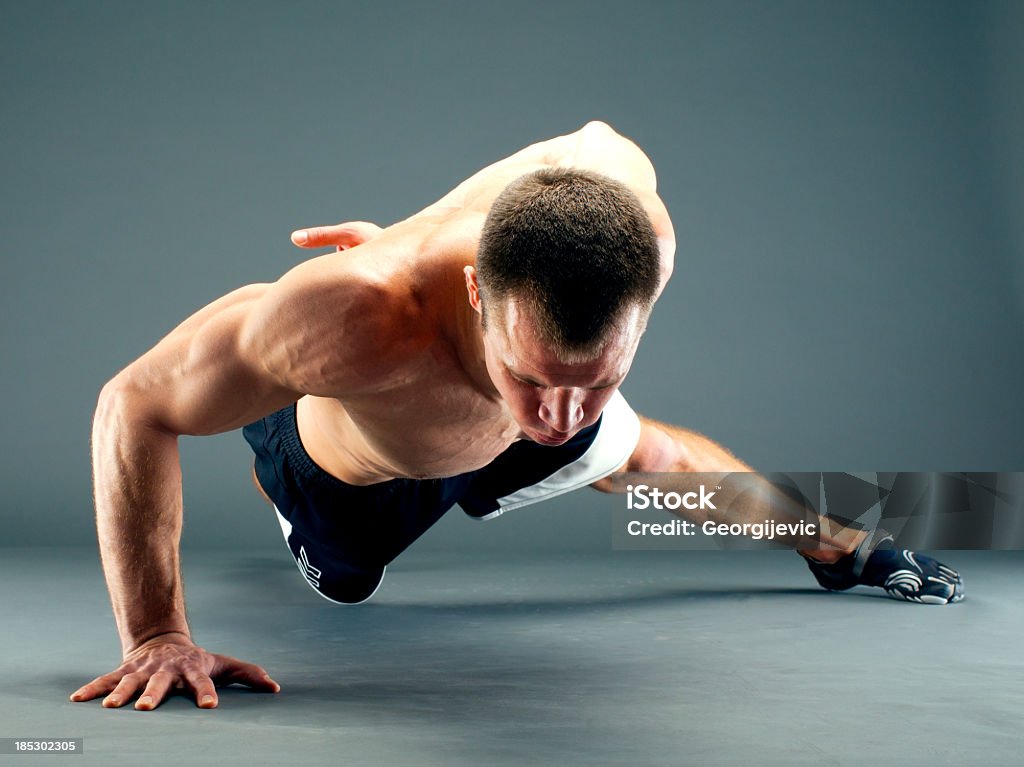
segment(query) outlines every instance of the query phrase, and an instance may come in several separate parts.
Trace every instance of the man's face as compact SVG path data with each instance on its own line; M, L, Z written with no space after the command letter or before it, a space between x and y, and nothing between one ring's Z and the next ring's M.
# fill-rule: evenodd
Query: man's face
M577 363L564 363L541 338L532 312L514 300L507 300L489 307L487 327L484 334L485 359L489 376L528 439L546 445L556 445L564 443L582 429L596 422L605 406L623 380L632 362L641 333L640 309L631 312L612 330L602 351L595 359Z

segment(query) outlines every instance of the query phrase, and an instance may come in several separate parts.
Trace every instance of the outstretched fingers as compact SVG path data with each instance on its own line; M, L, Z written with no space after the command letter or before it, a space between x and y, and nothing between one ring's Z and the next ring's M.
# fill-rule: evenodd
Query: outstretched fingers
M99 676L71 694L70 699L73 702L82 702L92 700L98 697L104 696L113 691L124 674L117 671Z
M187 669L183 671L184 682L193 692L198 708L216 708L219 701L215 685L210 675L195 669Z
M114 671L96 678L73 693L69 698L76 702L103 697L103 706L107 708L120 708L138 697L135 710L146 711L155 709L170 695L180 692L194 697L199 708L216 708L219 702L217 687L236 683L243 684L262 692L278 692L281 688L260 666L227 656L209 653L187 640L165 637L144 643L127 655L121 666Z
M103 701L102 705L106 708L115 708L120 707L134 699L136 692L145 684L146 678L143 674L137 673L129 673L124 675L115 687Z
M151 710L160 705L167 696L175 682L175 676L168 672L156 672L149 680L145 689L135 705L135 710Z
M243 684L257 691L276 693L280 691L280 685L270 677L268 673L259 665L242 661L232 657L214 654L216 663L212 675L217 685L224 686L234 683Z

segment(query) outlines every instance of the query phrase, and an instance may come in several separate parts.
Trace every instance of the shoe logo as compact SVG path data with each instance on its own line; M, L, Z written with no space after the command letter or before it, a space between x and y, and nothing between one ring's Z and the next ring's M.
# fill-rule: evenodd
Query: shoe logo
M923 583L919 574L909 570L903 569L892 572L886 579L884 587L887 591L899 590L905 594L913 594L919 591Z
M919 573L923 573L923 570L920 566L916 560L912 551L906 550L902 550L902 555Z

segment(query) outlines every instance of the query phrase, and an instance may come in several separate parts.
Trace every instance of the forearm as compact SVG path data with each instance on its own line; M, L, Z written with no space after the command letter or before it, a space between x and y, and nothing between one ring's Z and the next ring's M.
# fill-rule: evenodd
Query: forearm
M108 385L100 399L93 425L92 450L97 529L103 567L124 654L155 635L171 632L188 633L179 562L179 544L182 521L181 473L176 435L147 424L123 389Z
M700 525L706 522L745 525L762 524L769 520L778 524L775 540L822 561L831 561L854 549L865 533L817 514L814 510L796 500L717 443L698 433L678 427L647 421L668 438L663 444L662 470L669 473L660 478L663 490L680 492L693 491L695 485L703 484L709 490L715 490L714 507L690 509L682 507L672 512Z

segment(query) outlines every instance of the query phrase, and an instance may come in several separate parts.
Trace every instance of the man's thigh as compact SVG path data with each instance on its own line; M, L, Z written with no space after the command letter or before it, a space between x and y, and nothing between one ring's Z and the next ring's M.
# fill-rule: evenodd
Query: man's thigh
M332 601L347 603L363 601L373 593L383 576L384 568L452 507L470 480L469 476L435 480L398 479L366 486L352 486L330 475L315 464L302 447L294 417L293 405L245 427L243 434L254 451L256 483L275 508L281 529L300 571L313 588Z

